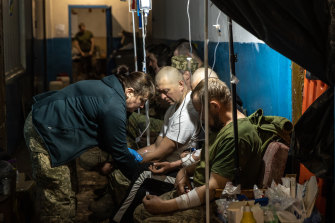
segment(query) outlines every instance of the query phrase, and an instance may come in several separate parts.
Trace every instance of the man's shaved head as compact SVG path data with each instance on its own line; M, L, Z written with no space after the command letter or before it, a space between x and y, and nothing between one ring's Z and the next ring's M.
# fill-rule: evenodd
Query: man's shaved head
M158 84L162 82L163 81L166 83L173 84L177 84L180 82L178 81L183 81L183 78L181 73L176 68L169 66L165 66L167 67L163 67L157 74L155 78L156 84Z
M161 69L157 74L155 78L157 91L161 96L161 98L171 104L177 103L178 104L182 102L184 98L184 97L187 93L189 91L184 81L182 74L175 68L170 66L166 66Z
M192 77L191 84L192 89L194 89L198 84L201 80L205 79L205 68L199 68L193 73ZM211 78L218 78L218 76L215 71L211 70L213 69L208 68L208 77Z

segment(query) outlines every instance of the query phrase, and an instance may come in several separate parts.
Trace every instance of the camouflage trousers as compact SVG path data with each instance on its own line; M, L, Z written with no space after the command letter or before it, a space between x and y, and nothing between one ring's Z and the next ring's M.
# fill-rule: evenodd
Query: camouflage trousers
M147 146L146 132L141 136L139 141L136 141L136 138L140 136L143 131L146 130L146 116L142 114L139 114L135 112L133 112L130 116L128 120L127 127L127 138L128 146L133 149L138 149ZM153 144L155 141L160 132L163 125L163 120L152 118L150 118L150 124L149 128L150 132L150 144Z
M185 210L182 210L171 213L155 215L151 214L144 208L143 203L135 209L133 216L134 216L134 222L143 223L168 223L166 222L175 223L202 223L206 221L206 209L204 205ZM164 194L160 196L163 200L168 200L177 197L177 192L174 190ZM210 208L211 212L211 216L215 216L215 206L213 201Z
M112 158L110 154L102 150L98 147L95 147L91 148L82 153L79 157L79 165L86 170L91 171L95 171L99 172L101 170L100 169L105 162L111 162L112 160Z
M28 147L30 151L30 155L32 164L33 177L36 182L36 196L35 205L36 215L39 221L45 223L63 223L74 222L75 218L76 204L75 192L74 191L72 179L75 175L75 170L72 165L64 165L56 167L51 167L50 158L43 141L33 126L31 113L27 117L24 127L24 136Z

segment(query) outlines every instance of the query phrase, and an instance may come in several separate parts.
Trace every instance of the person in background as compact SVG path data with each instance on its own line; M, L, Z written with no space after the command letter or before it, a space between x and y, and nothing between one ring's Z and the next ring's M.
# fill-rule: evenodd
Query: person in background
M193 59L198 63L198 67L202 67L203 66L203 62L200 58L197 52L197 48L195 44L191 44L191 47L189 41L185 39L180 39L182 40L178 40L173 48L173 56L178 56L183 55L187 57L189 57ZM192 50L191 48L192 46Z
M208 120L210 128L215 132L219 131L214 142L210 147L209 152L210 174L209 184L210 200L214 199L216 189L220 188L224 188L227 182L237 180L241 183L242 188L250 188L257 182L260 171L262 158L261 149L262 142L256 130L248 118L241 113L237 112L238 123L239 163L240 170L239 179L235 179L236 175L235 153L232 117L232 104L230 91L226 84L218 79L210 77L208 86L209 110L209 116ZM146 195L143 199L143 204L137 207L134 213L134 218L135 222L186 222L199 223L205 221L205 214L204 207L200 205L205 204L205 154L202 150L200 162L182 169L178 172L175 183L176 191L171 191L164 194L160 197L153 195ZM203 79L192 92L191 98L194 105L199 114L203 114L205 97L204 88L205 83ZM190 177L193 177L194 189L191 184ZM204 115L201 115L200 119L204 119ZM186 185L190 191L185 190Z
M79 31L75 36L74 40L75 40L74 44L77 49L79 50L81 57L80 61L81 69L81 73L85 74L89 79L90 72L92 72L92 57L94 50L95 43L94 42L94 37L91 31L86 30L85 24L84 23L80 23L78 27L79 27Z
M182 75L186 84L189 89L193 89L191 87L191 80L193 75L192 75L198 67L198 62L195 60L184 55L180 55L178 56L173 56L171 59L171 66L177 68Z
M127 75L116 76L112 75L106 77L101 80L90 80L80 81L57 91L51 91L35 96L32 110L26 120L24 128L24 136L31 156L33 175L37 187L36 198L36 211L40 222L74 222L76 201L71 182L72 177L70 165L72 161L89 148L97 146L111 155L113 160L112 164L108 162L103 168L106 173L111 172L113 168L117 168L129 179L136 178L140 167L131 150L127 148L126 131L127 112L132 112L139 108L144 106L145 102L154 95L155 88L151 77L141 72L134 72Z
M147 58L147 73L153 77L154 78L161 68L166 66L170 66L171 64L171 59L172 53L170 49L167 45L163 44L153 44L148 46L146 50ZM162 120L164 119L164 115L170 104L160 98L158 94L150 101L149 108L150 108L149 112L149 116L158 119ZM143 110L142 113L144 112Z
M172 53L168 45L162 44L155 44L153 45L149 45L146 50L147 54L148 73L154 77L162 67L169 66L171 65L171 61Z

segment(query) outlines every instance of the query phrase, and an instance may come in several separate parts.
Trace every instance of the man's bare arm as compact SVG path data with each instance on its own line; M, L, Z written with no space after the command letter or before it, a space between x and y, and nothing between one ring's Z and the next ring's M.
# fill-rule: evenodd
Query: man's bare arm
M152 195L147 195L149 196L144 197L143 202L144 206L147 210L148 211L153 214L158 214L171 212L179 210L178 201L176 200L180 197L168 200L162 200L160 197ZM211 173L211 178L210 176L209 184L210 200L214 199L215 195L215 189L222 188L225 186L225 185L229 180L217 174L213 173ZM199 198L201 204L205 203L205 194L206 188L204 184L203 186L195 188L196 193Z
M74 42L74 46L78 49L81 55L84 56L84 52L81 50L78 40L75 40Z
M149 146L149 148L146 147L145 146L144 151L141 149L141 153L142 152L145 152L146 148L148 151L149 152L143 153L143 162L147 162L155 160L160 160L166 157L172 153L175 149L176 147L176 143L168 138L166 137L164 137L160 142Z

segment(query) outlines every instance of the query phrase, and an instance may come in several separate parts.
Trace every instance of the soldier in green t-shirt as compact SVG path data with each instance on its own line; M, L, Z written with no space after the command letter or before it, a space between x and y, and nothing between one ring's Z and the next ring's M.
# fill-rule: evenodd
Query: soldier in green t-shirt
M92 61L91 61L94 50L94 46L95 46L94 40L92 32L91 32L87 30L84 23L80 23L78 27L79 27L79 32L75 35L74 42L75 47L79 50L81 56L80 63L81 73L88 75L89 75L92 70Z
M203 151L199 162L191 166L181 169L176 178L176 184L177 191L172 191L164 194L160 197L152 195L148 195L143 198L143 204L137 207L134 213L134 220L137 222L160 222L162 219L165 222L204 222L205 213L203 204L205 203L205 156ZM214 199L216 189L225 187L226 183L235 179L235 153L232 117L232 108L231 95L228 87L221 80L214 78L210 78L208 86L209 108L209 125L212 130L219 133L209 150L210 177L209 181L210 199ZM240 181L242 188L251 188L253 184L257 184L261 165L261 147L262 143L254 127L246 116L237 110L238 126L239 161L240 173L239 183ZM193 91L191 97L195 108L201 116L202 120L204 115L204 81L201 81ZM193 176L195 188L192 188L189 178ZM185 190L186 185L190 191Z

